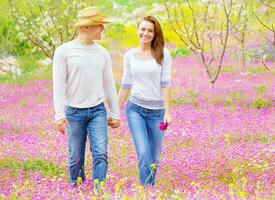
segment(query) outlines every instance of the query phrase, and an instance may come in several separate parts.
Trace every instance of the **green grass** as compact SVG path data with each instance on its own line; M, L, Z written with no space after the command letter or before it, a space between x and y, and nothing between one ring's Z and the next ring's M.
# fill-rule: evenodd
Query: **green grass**
M263 66L259 66L257 67L250 67L248 68L248 72L253 73L251 74L256 74L270 72Z
M198 104L197 100L198 94L198 93L190 89L188 89L186 90L184 95L173 99L172 102L172 104L190 104L194 106L197 106Z
M7 159L8 160L0 160L0 170L9 169L7 170L12 170L13 174L12 172L11 176L16 176L19 172L20 169L24 169L25 172L38 172L45 176L46 177L51 178L56 177L60 177L63 173L63 169L55 164L54 162L47 162L46 160L40 159L29 159L23 162Z
M260 86L255 86L254 89L259 95L261 95L265 93L266 93L267 89L267 86L265 85L258 85Z
M271 102L268 101L268 100L261 98L258 99L253 102L253 107L259 109L266 108L270 108L271 106Z
M40 53L35 53L31 55L22 55L17 57L17 60L21 70L22 70L22 75L19 75L15 77L10 73L5 75L0 75L0 84L18 84L22 85L32 80L45 79L51 79L52 75L52 69L51 65L50 65L46 67L39 66L37 63L38 60L43 59L44 59L43 55Z

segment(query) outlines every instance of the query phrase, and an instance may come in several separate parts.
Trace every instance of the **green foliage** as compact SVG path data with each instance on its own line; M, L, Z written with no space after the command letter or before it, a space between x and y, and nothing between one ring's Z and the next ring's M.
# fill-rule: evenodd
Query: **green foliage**
M44 175L48 177L60 177L60 176L62 173L62 169L61 169L52 162L48 162L44 160L27 160L23 165L24 170L28 172L31 172L36 171L40 172Z
M256 74L268 72L268 70L262 66L257 66L259 67L250 67L248 68L248 72L253 73L251 74Z
M112 23L106 27L106 31L105 32L107 37L109 37L115 40L120 40L124 39L126 30L124 25L119 23Z
M51 79L52 73L51 67L41 67L37 64L37 60L42 59L43 59L43 55L41 53L37 53L29 54L26 53L25 55L21 55L17 57L19 66L21 70L22 68L22 75L14 77L13 76L12 74L0 75L0 84L24 84L29 81L31 80L42 79Z
M47 57L52 58L55 48L64 42L72 39L77 31L71 26L76 20L77 11L81 9L86 6L85 2L76 0L62 1L43 0L35 1L20 1L10 0L11 9L16 23L16 28L18 32L19 39L27 42L34 47L32 51L38 50L44 53Z
M246 99L246 95L240 91L237 90L235 91L230 92L230 93L227 98L229 100L232 102L234 101L241 102L241 101Z
M186 90L184 95L176 98L173 98L172 103L173 104L185 104L183 103L194 105L192 106L197 106L198 104L197 100L198 94L198 93L190 89L189 89L187 90Z
M176 57L177 56L181 57L185 57L189 55L190 55L191 52L189 52L191 51L185 48L177 48L173 49L170 53L171 53L171 56Z
M23 74L24 73L30 72L38 68L38 66L36 62L39 58L41 58L39 54L32 54L34 55L27 54L29 55L25 55L17 57L20 68L23 70Z
M260 95L263 95L267 90L267 86L265 85L258 85L260 86L255 86L254 88L256 92Z
M113 44L111 45L115 45L115 48L117 48L121 49L125 47L124 43L128 42L129 34L129 32L127 35L127 31L125 25L118 23L112 23L106 26L105 34L106 38L111 38L112 41L109 42ZM135 36L131 31L130 33L131 37L129 38L134 38Z
M125 6L127 12L131 13L132 12L137 8L139 8L145 6L147 10L148 10L153 7L151 6L155 3L163 4L163 0L137 0L139 1L135 0L113 0L113 2L117 3L119 5ZM109 3L108 1L107 4Z
M132 25L127 27L127 32L125 33L125 37L122 42L123 42L124 48L125 46L128 47L132 47L137 45L138 44L137 29L136 25Z
M176 35L170 27L168 23L166 23L162 22L162 27L165 41L168 43L180 48L185 47L185 46L178 36Z
M262 144L267 144L268 142L268 138L264 136L263 136L259 138L259 142L264 143Z
M29 159L23 162L22 162L7 160L0 160L0 170L9 169L19 173L20 169L24 169L25 172L39 172L43 175L50 178L56 177L60 177L63 172L63 169L58 166L54 163L52 162L48 162L42 159L32 160L33 159Z
M253 107L258 109L267 108L271 107L271 103L266 100L262 98L257 99L255 102L254 100Z
M17 35L17 31L15 30L16 24L14 20L10 18L3 20L2 18L0 21L1 25L0 28L0 55L22 55L26 53L26 51L29 47L29 45L27 43L27 42L20 40Z

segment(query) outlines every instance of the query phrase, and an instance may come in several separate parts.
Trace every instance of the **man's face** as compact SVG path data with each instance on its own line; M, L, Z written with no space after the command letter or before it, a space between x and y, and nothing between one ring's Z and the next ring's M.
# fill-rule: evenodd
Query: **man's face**
M92 37L94 38L92 39L101 39L101 34L105 29L104 25L102 24L98 25L93 25L87 26L87 30L86 28L88 34Z

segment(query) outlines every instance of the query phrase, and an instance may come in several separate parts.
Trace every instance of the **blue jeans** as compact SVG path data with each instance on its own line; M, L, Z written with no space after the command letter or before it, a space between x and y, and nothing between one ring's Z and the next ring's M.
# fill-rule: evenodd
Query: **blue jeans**
M138 163L140 183L143 185L154 185L158 165L159 165L163 139L164 131L160 130L159 127L160 122L163 122L165 110L163 109L147 109L142 107L135 104L130 101L128 101L126 109L126 116L128 124L135 146L138 158Z
M88 108L79 108L67 107L65 113L69 124L67 128L68 132L69 152L69 160L70 184L76 184L77 178L80 177L85 180L84 166L85 156L85 146L87 138L87 134L89 135L90 147L90 151L92 152L93 160L93 180L98 179L99 182L104 181L106 177L108 164L107 157L107 145L108 141L107 126L107 115L105 107L103 103L99 105L94 107Z

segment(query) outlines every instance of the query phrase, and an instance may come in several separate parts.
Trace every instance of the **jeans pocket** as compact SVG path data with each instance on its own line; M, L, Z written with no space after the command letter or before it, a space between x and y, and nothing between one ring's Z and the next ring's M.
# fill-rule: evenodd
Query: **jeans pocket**
M127 104L127 108L132 109L138 109L139 106L134 103L130 101L128 101Z
M106 111L106 109L104 103L99 104L97 107L96 105L96 110L101 111L107 112Z
M155 116L160 117L164 117L165 111L165 109L155 109L157 110L153 110L155 111L153 112Z
M69 115L75 113L77 110L78 109L73 107L67 106L65 110L65 114Z
M132 102L128 101L126 105L126 113L131 112L129 111L134 110L134 104Z

